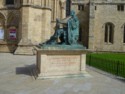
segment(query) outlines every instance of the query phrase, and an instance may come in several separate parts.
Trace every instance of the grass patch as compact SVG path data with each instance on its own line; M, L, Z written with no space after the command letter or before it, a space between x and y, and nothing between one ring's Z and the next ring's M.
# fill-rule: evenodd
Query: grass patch
M92 55L90 56L95 57L105 59L116 61L120 61L125 62L125 54L115 53L96 53L98 54L94 53L92 54L87 54L88 56Z

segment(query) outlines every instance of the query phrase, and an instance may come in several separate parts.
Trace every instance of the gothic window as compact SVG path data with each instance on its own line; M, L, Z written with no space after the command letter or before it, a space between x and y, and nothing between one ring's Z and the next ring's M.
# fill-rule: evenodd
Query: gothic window
M97 6L95 6L95 10L97 10Z
M124 26L123 37L123 43L125 43L125 24Z
M105 25L105 29L104 42L107 43L113 43L114 37L114 27L112 23L106 23Z
M83 12L84 8L84 5L78 5L78 10L82 10Z
M6 0L5 4L6 2L6 5L14 5L14 0Z
M122 3L121 5L117 5L117 10L120 11L124 11L124 5Z
M8 29L7 33L8 31L7 39L14 41L16 41L18 37L17 33L18 33L17 29L18 31L19 21L19 14L14 12L10 12L8 15L7 22L7 31Z

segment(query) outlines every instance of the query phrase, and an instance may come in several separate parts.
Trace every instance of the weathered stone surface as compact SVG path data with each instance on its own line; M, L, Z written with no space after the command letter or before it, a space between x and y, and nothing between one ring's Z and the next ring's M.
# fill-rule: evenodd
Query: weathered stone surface
M35 53L34 49L32 48L35 46L26 46L22 47L18 47L14 53L14 54L21 55L34 55Z
M82 37L82 41L84 45L91 49L95 51L110 51L121 52L125 52L125 43L123 43L124 35L123 37L124 32L124 28L123 28L125 23L125 19L124 14L125 16L125 11L118 11L118 5L122 5L125 6L125 1L123 0L72 0L72 9L75 10L81 22L80 21L81 30L81 34L83 33ZM114 30L113 37L114 35L113 42L114 43L105 43L104 40L105 33L104 35L105 28L105 24L108 23L112 23L114 26ZM78 10L78 6L80 5L83 5L84 9L82 10Z
M79 51L75 50L43 50L37 49L37 60L36 67L38 79L51 78L65 77L76 76L76 75L79 76L86 76L83 74L87 72L85 70L86 56L86 52L88 51L77 50Z

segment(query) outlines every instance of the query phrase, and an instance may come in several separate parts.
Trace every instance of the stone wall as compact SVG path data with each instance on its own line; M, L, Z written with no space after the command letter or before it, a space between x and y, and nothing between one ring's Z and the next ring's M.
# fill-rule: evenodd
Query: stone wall
M125 21L125 16L124 18L125 12L125 11L120 11L118 11L118 5L124 5L124 10L125 10L125 1L123 0L72 0L72 9L75 10L77 14L80 21L80 26L82 29L83 34L80 34L82 37L83 44L89 48L87 49L90 49L96 51L118 51L120 52L125 51L125 46L123 42L123 32ZM113 37L114 35L113 42L114 43L105 43L104 39L105 35L105 24L107 23L112 23L114 27L114 32ZM83 11L79 11L78 8L79 5L84 5L84 9ZM84 32L85 31L87 32Z
M124 30L123 26L125 23L125 19L124 14L125 16L125 11L118 11L118 5L123 4L125 8L125 1L121 0L102 0L102 3L101 0L95 0L94 4L90 6L94 6L94 9L96 6L96 10L93 10L94 20L94 25L93 23L94 29L93 31L94 35L93 43L94 47L94 50L101 51L125 51L125 46L123 42L123 28ZM104 34L105 30L105 24L108 23L112 23L114 26L114 34L113 43L105 43L104 39L105 33ZM90 21L92 21L91 19Z

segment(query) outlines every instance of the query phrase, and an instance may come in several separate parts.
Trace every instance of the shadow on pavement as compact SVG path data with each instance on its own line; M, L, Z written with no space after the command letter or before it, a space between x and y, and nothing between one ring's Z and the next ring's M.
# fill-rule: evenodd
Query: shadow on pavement
M16 70L16 74L19 75L23 75L21 74L26 75L32 76L32 71L35 67L35 64L31 64L33 65L27 65L24 67L17 67Z

